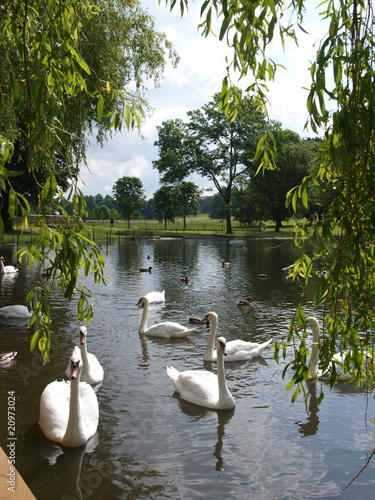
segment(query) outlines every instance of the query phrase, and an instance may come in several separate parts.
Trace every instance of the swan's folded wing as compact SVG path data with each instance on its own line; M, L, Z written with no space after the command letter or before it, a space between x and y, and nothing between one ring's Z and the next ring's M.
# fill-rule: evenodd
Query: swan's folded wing
M208 406L216 404L219 397L217 376L211 372L206 371L186 370L188 371L181 372L176 383L176 389L182 398L188 401L201 406Z

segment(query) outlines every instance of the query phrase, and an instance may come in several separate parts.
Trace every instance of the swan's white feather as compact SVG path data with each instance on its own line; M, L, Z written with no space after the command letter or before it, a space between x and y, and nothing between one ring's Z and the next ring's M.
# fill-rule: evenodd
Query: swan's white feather
M143 308L141 324L139 328L139 333L157 337L166 337L164 338L175 337L182 338L187 336L192 332L196 330L196 328L188 328L178 323L169 321L155 324L147 328L148 318L148 314L149 302L146 296L145 296L140 299L139 303L143 303Z
M70 447L77 447L82 445L88 441L96 432L99 419L99 409L96 394L90 385L84 382L80 382L80 367L77 379L70 381L55 381L47 385L41 396L40 403L40 417L39 424L41 429L46 437L51 440ZM80 349L76 346L73 351L72 360L73 357L81 359Z
M237 361L248 360L260 356L272 341L272 338L267 341L260 343L249 342L238 339L226 342L226 347L227 355L224 359L225 362L232 361ZM218 315L214 312L210 312L205 317L205 319L209 320L212 326L206 348L203 357L205 361L217 361L217 352L214 348L215 339L217 331L218 319Z
M231 409L235 407L235 403L234 399L226 385L224 367L223 354L220 348L220 344L225 347L225 339L221 337L216 340L219 352L217 375L209 371L193 370L188 370L181 372L170 366L166 368L167 374L181 398L194 404L208 408L215 409Z

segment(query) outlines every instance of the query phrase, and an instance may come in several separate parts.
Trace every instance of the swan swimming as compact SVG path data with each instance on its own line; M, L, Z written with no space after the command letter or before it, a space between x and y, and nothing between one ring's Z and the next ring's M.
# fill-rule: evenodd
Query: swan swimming
M181 398L194 404L208 408L222 410L235 408L235 401L227 386L225 378L224 361L223 357L226 356L226 341L224 337L219 337L216 341L216 345L218 354L217 375L209 371L197 370L188 370L180 372L171 366L166 368L167 374Z
M149 304L154 303L161 303L165 302L165 292L164 290L161 292L157 292L155 291L147 293L145 296L148 299L149 303ZM140 298L138 302L136 305L141 305L141 300Z
M310 377L311 379L330 380L331 378L332 363L334 362L336 371L336 380L345 381L350 380L351 376L348 372L344 372L344 364L346 356L345 352L342 354L338 353L333 356L326 371L324 372L318 368L319 355L318 342L320 335L320 326L318 320L314 317L308 317L306 320L306 327L311 329L313 334L313 338L310 357L309 359Z
M17 353L18 352L14 351L12 352L4 353L0 354L0 365L6 365L12 363Z
M3 319L21 320L22 319L29 320L32 316L34 311L37 306L38 297L38 293L44 294L44 290L39 286L34 292L32 299L32 307L31 311L26 305L13 305L5 306L0 308L0 320Z
M139 333L157 337L176 337L180 338L185 337L190 333L196 330L196 328L189 329L186 327L175 322L164 322L155 324L147 328L149 303L148 298L144 296L139 300L138 304L143 304L143 310L141 324L139 328Z
M55 381L47 385L41 396L40 403L40 416L39 425L45 436L49 439L68 447L78 447L83 445L96 433L99 419L99 409L96 395L92 387L88 384L80 381L82 366L81 350L75 345L71 358L70 367L70 381Z
M235 340L227 342L226 345L227 356L225 357L225 361L235 361L248 360L260 356L273 339L271 339L262 343L256 343L239 340ZM216 333L218 321L218 315L214 312L209 312L204 319L211 321L212 325L203 358L206 361L217 361L217 350L214 350Z
M91 385L97 384L103 380L104 376L104 371L98 360L94 354L87 352L87 330L86 326L79 326L79 334L82 360L83 364L80 380L87 383ZM68 379L70 378L70 366L69 364L65 373Z
M18 271L18 268L15 267L10 265L6 266L4 264L5 261L3 257L0 257L0 274L5 274L14 273Z

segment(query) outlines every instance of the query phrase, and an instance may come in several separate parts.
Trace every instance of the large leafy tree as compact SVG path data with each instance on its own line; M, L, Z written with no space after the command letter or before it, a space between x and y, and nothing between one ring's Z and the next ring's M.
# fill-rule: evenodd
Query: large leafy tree
M183 218L184 228L186 230L186 221L187 217L192 215L194 216L198 214L199 210L200 198L201 200L200 191L198 186L191 182L182 181L176 188L177 198L177 202L180 206L180 211Z
M146 198L145 198L142 181L136 177L127 177L125 176L116 181L113 190L114 199L119 208L120 212L128 221L128 228L130 228L130 219L138 213L143 206Z
M235 216L243 222L250 223L254 220L260 221L271 220L275 222L275 232L279 231L283 221L289 220L293 212L290 206L286 204L286 196L293 187L301 183L304 178L309 174L316 159L319 142L311 141L302 141L297 133L289 130L273 129L276 147L275 161L278 167L274 169L268 169L256 175L256 167L252 168L251 178L242 181L242 188L236 191L237 206L234 210Z
M179 212L179 207L176 189L170 186L163 186L154 193L153 202L153 212L155 216L160 222L164 222L165 229L167 229L167 222L174 222Z
M31 201L37 208L40 236L35 245L21 250L20 258L25 255L30 266L37 261L50 270L52 286L58 284L69 298L77 286L81 293L77 311L78 321L90 321L93 316L91 293L78 279L80 267L84 269L84 274L93 274L95 282L104 282L104 260L94 242L86 239L80 231L83 219L87 214L85 201L77 186L80 170L84 164L88 137L93 132L101 143L115 131L121 131L123 124L128 129L139 128L148 106L145 100L146 81L158 85L168 57L176 60L165 35L155 32L153 19L141 9L138 2L90 0L66 0L62 2L46 2L42 0L17 0L3 3L0 13L0 161L0 203L7 212L5 219L12 219L15 214L21 215L21 223L26 225ZM48 301L50 289L49 285L46 289L46 309L31 343L33 349L37 343L46 361L50 344ZM58 201L68 186L67 197L71 205L71 218ZM61 213L59 224L51 223L48 217L51 210ZM25 191L20 178L28 174L33 189ZM4 230L4 220L0 217L0 236ZM38 308L31 322L36 320Z
M200 109L188 112L189 121L186 125L180 120L165 122L158 128L159 140L155 142L159 149L159 160L154 161L153 165L162 175L162 183L175 182L180 182L184 177L193 172L197 173L213 182L224 203L226 226L227 235L232 233L231 218L231 202L234 183L243 177L249 170L255 159L258 141L261 135L266 129L266 122L265 117L257 102L245 96L243 102L241 120L231 121L222 113L217 112L220 101L220 95L216 94L211 102Z

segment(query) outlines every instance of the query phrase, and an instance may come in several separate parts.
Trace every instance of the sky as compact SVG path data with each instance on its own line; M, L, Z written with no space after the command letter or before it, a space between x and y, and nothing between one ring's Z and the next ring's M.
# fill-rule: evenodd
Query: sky
M181 18L178 7L172 12L162 3L159 7L158 0L141 0L141 6L155 18L155 29L160 32L165 32L181 59L178 67L174 68L168 63L161 86L148 92L147 97L154 111L151 117L147 117L142 126L143 139L136 131L129 132L125 129L107 142L103 148L96 146L94 138L87 152L88 168L82 167L80 187L84 195L108 194L112 197L112 189L116 181L123 176L135 176L141 178L147 201L160 188L158 171L152 168L152 161L158 160L158 149L153 143L158 139L157 128L164 120L181 118L185 121L187 117L186 112L198 109L209 102L214 94L221 90L221 83L225 73L225 55L229 53L225 41L221 42L212 35L204 39L196 29L200 21L199 7L190 0L188 13ZM308 34L299 33L298 37L299 43L298 48L291 42L287 43L285 53L277 43L271 49L270 56L285 66L288 70L279 69L274 83L268 84L270 104L269 111L270 118L281 122L283 128L295 131L302 137L311 137L315 135L309 129L303 130L307 117L306 101L308 93L306 89L310 84L310 66L315 57L318 41L324 37L326 29L319 17L317 8L318 0L309 0L311 6L305 16ZM185 180L193 182L203 189L208 191L211 186L208 180L197 175L193 175ZM249 84L250 80L243 83Z

